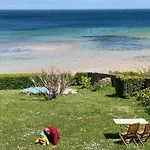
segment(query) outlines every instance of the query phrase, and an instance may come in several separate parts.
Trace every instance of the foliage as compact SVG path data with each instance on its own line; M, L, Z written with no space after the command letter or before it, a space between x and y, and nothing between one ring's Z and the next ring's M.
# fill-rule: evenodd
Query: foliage
M32 75L30 74L1 74L0 77L0 90L5 89L19 89L26 88L32 86L33 86L33 84L29 79L29 77ZM34 74L35 76L37 75L35 74Z
M114 71L116 72L112 72L112 74L114 74L118 76L140 76L139 72L128 71L126 72Z
M150 106L146 106L145 108L145 112L149 114L150 116Z
M150 87L148 88L147 88L143 90L138 93L137 100L141 102L139 103L142 103L146 108L146 106L150 106Z
M115 92L113 87L106 87L101 89L101 92L93 92L87 89L80 89L79 93L75 95L70 95L58 96L56 100L52 101L46 101L42 96L19 94L20 90L0 90L0 101L1 107L0 111L1 115L0 120L0 137L2 137L0 140L1 150L50 150L51 145L47 146L43 146L34 144L34 142L43 128L47 125L51 125L57 127L60 133L60 139L58 144L55 150L127 150L137 150L136 144L130 144L129 148L127 148L122 144L119 143L120 141L118 134L120 131L120 126L115 124L112 119L115 118L143 118L150 123L150 115L149 115L143 111L143 107L141 105L137 105L137 100L133 98L130 99L130 101L125 101L120 98L113 96ZM144 149L148 150L150 146L150 142L144 142ZM142 145L140 143L138 149L142 149ZM127 129L123 127L123 132Z
M148 69L144 68L142 69L144 70L140 70L139 73L141 76L148 78L150 78L150 67L146 68Z
M62 94L62 93L69 84L69 79L68 74L62 73L60 71L56 71L52 70L48 73L43 70L42 69L42 73L38 76L31 76L30 79L33 83L35 86L36 87L44 87L48 89L51 93L52 94L46 93L41 92L45 98L45 99L49 100L54 99L60 94Z
M137 92L143 89L144 87L144 79L140 77L134 77L128 76L126 77L116 77L115 86L116 94L121 97L128 98L131 96L133 96L135 92Z
M86 77L82 76L81 78L81 82L80 85L81 83L81 88L88 88L86 89L90 88L91 84L91 78Z
M143 69L138 71L138 72L129 71L125 72L120 72L118 71L112 72L110 73L118 76L123 76L121 77L125 76L123 77L134 76L148 78L150 78L150 67L146 68L148 69L144 68Z
M100 90L101 88L101 84L98 82L94 82L94 83L91 87L92 91L95 92Z
M81 85L82 83L82 77L88 77L88 73L86 72L78 72L76 73L75 74L73 80L72 86L73 85Z
M63 72L62 75L63 76L68 79L69 85L72 85L73 84L74 76L69 72Z

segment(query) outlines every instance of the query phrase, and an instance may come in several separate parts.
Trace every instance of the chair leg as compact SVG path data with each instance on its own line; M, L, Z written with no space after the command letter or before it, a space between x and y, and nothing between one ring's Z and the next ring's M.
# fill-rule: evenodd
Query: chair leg
M119 135L121 139L125 145L127 148L128 146L125 141L125 140L121 135L120 133Z
M143 147L144 145L142 141L138 135L137 136L137 137L139 141L142 145Z
M146 138L144 142L146 142L149 138L150 140L150 133L147 138Z
M133 141L138 148L138 145L135 139L133 137Z

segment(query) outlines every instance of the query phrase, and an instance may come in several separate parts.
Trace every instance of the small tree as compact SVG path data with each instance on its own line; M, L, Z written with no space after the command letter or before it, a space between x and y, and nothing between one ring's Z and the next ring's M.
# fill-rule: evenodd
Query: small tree
M59 71L54 71L53 69L48 73L43 70L42 69L42 73L35 76L35 75L30 77L30 79L33 83L35 87L43 87L47 88L50 92L50 94L46 92L42 92L40 90L40 93L42 93L45 98L45 99L49 100L54 99L60 94L62 94L65 89L65 88L69 86L69 78L66 74Z
M81 83L80 81L81 87L82 88L88 88L86 89L90 88L91 84L91 78L86 77L82 76L81 79Z

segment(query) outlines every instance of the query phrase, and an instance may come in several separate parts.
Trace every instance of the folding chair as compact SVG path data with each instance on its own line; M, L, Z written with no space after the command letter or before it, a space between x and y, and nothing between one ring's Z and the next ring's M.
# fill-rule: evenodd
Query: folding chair
M141 140L143 138L145 138L145 142L144 140L145 143L149 138L150 140L150 123L148 124L146 124L144 130L141 130L137 131L137 134L140 135Z
M142 144L143 145L142 141L140 139L137 135L137 131L139 127L140 124L138 123L134 124L130 124L128 128L127 132L121 132L119 135L124 144L128 147L128 145L126 144L133 142L134 142L136 146L138 146L136 140L137 138Z

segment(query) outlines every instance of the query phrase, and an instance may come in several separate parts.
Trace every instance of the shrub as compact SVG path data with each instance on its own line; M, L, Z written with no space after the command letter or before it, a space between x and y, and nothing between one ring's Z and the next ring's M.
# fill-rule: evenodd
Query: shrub
M93 82L95 83L91 86L92 91L95 92L100 90L101 88L101 84L97 82Z
M116 77L116 81L115 86L116 94L121 97L128 98L131 96L133 96L135 92L137 92L143 89L144 87L144 79L140 77L133 77L127 76L129 77Z
M148 88L147 88L143 90L138 93L137 100L141 102L139 103L141 103L145 106L147 107L148 105L150 109L150 87Z
M74 76L73 80L72 85L81 85L82 83L82 77L88 77L88 73L86 72L77 72Z
M125 77L123 78L128 77L126 78L130 77L134 77L132 78L137 77L139 77L140 79L140 77L145 79L144 86L144 88L150 87L150 68L147 69L143 68L143 70L136 72L131 72L133 71L127 72L122 72L114 71L116 72L111 72L114 76L118 77ZM115 86L116 80L116 78L114 78L116 77L112 78L112 85Z
M29 77L32 75L30 74L1 74L0 77L0 90L5 89L19 89L26 88L32 86L33 86L33 84L29 79Z
M45 98L45 99L49 100L57 98L56 97L64 92L65 88L69 86L69 81L68 74L64 73L62 73L59 71L52 70L49 72L48 73L42 70L42 73L37 76L34 76L30 77L30 79L33 83L35 87L43 87L47 88L50 92L52 94L46 93L41 92Z
M63 72L62 75L63 76L67 78L68 80L68 84L71 85L73 84L74 76L69 72Z
M82 76L81 78L81 82L80 85L81 83L81 88L88 88L86 89L90 88L91 84L91 78L86 77Z

